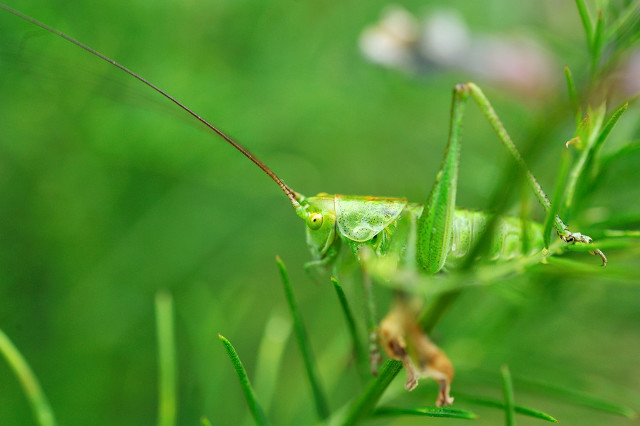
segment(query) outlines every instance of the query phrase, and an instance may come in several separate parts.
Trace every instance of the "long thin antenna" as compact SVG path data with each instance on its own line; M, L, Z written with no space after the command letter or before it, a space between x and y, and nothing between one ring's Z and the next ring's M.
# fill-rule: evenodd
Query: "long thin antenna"
M57 35L92 54L115 66L148 86L168 99L202 123L234 147L259 167L278 184L288 197L296 210L301 206L298 202L299 195L287 185L267 166L242 145L232 139L216 127L172 96L144 78L122 65L90 47L67 35L49 26L26 15L5 5L0 3L0 8L43 29Z

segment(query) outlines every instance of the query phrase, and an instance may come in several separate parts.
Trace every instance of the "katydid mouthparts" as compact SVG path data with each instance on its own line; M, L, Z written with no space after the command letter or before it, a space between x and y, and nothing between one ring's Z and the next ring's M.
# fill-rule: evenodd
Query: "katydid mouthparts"
M462 83L454 86L449 136L442 162L431 191L424 204L410 203L404 198L372 197L319 194L308 198L290 188L270 168L243 146L172 96L136 73L68 35L0 3L0 8L64 39L124 71L174 103L239 151L267 174L285 193L299 217L305 221L306 238L313 260L306 265L307 269L323 271L335 265L340 253L346 253L361 263L365 288L370 280L370 264L380 261L392 262L386 277L376 274L376 279L389 278L399 270L415 270L424 275L433 275L467 255L484 232L489 220L487 213L455 208L461 143L462 121L467 100L473 99L521 170L525 172L527 183L547 215L552 214L551 203L524 161L485 95L474 83ZM388 357L402 361L407 373L406 389L410 390L416 387L419 377L431 377L439 383L437 406L452 404L453 399L449 394L454 368L443 351L429 340L417 321L420 306L397 291L399 295L391 310L379 324L370 311L368 321L372 343L380 342ZM492 242L485 255L488 260L510 258L538 253L545 249L542 225L531 222L524 223L519 218L502 217L492 236ZM561 239L568 244L593 242L590 237L570 230L556 214L552 219L555 230ZM591 253L600 256L604 267L608 261L600 249L592 248ZM374 372L379 361L377 353L372 350L371 368Z

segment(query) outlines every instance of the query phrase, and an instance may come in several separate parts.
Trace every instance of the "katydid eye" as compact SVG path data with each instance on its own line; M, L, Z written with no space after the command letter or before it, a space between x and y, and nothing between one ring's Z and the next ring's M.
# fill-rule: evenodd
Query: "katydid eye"
M323 215L320 213L314 213L309 216L308 226L313 230L316 230L320 228L323 222Z

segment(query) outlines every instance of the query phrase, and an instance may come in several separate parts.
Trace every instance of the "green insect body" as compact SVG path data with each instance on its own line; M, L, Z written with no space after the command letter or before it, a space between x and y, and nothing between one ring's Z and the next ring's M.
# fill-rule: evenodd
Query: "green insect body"
M19 12L0 4L1 8L67 40L81 48L121 69L167 98L205 125L263 170L285 193L299 217L305 221L307 242L313 259L308 265L310 269L333 267L339 254L349 250L361 262L366 291L370 278L367 269L371 262L391 260L394 265L382 279L389 279L399 270L417 271L423 275L434 275L446 267L454 268L458 260L465 258L487 227L490 216L486 213L456 208L456 194L461 143L462 120L465 106L469 98L473 99L521 170L525 171L528 184L561 239L568 243L590 243L592 239L579 233L572 233L559 217L554 215L547 197L527 167L489 102L479 88L473 83L458 84L454 87L449 136L443 160L431 191L423 204L408 203L404 198L363 197L321 194L306 198L289 187L268 167L245 148L173 97L132 71L72 38ZM419 378L427 376L436 380L440 386L436 405L440 406L453 403L453 398L449 394L453 373L453 366L442 350L432 343L418 324L419 307L414 300L398 291L398 296L392 308L377 327L372 307L369 313L370 337L372 341L379 340L388 357L403 361L407 374L406 388L410 390L416 386ZM538 253L545 248L542 225L530 222L522 223L519 218L500 218L492 237L490 246L483 254L486 260L501 260ZM593 247L592 254L598 254L606 265L606 256L598 249ZM372 370L378 361L374 351L372 355Z
M349 247L352 253L357 256L361 246L369 246L378 257L384 257L391 253L398 255L404 265L417 265L426 270L428 265L423 264L415 257L416 251L407 247L423 209L422 204L408 203L407 199L319 194L305 199L302 205L306 204L317 222L306 228L308 245L314 259L309 266L329 266L336 260L342 247ZM543 250L542 224L531 222L526 223L527 229L523 234L523 224L519 218L509 217L501 217L499 221L486 254L486 258L491 261L508 260L518 257L537 253ZM484 212L456 208L454 213L451 236L446 245L446 266L455 266L456 260L464 258L485 231L490 216ZM523 253L523 244L529 248L527 253ZM529 241L524 242L525 234ZM440 272L441 267L434 272Z

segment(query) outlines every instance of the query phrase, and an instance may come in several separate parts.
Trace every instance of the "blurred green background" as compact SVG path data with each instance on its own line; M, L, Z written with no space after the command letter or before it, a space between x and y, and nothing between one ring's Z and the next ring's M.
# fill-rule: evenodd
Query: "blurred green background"
M288 266L333 409L340 407L362 387L355 373L345 369L349 341L331 283L314 284L301 267L308 260L303 227L280 190L247 160L141 84L64 41L2 11L0 27L0 325L26 357L39 378L61 424L154 424L157 407L157 356L153 297L159 289L169 289L175 300L179 384L178 423L195 425L203 414L215 424L240 424L249 418L240 387L216 334L221 332L234 343L251 376L256 370L258 348L270 320L276 335L290 322L274 258L278 253ZM297 191L406 197L422 203L436 175L446 141L452 85L475 77L447 70L418 77L372 65L359 53L357 40L363 28L377 21L387 1L348 2L316 1L137 1L79 2L21 0L10 5L79 39L158 84L248 147ZM608 252L613 271L624 270L627 277L622 284L598 271L580 277L546 273L544 264L499 285L469 292L444 318L433 336L459 368L453 391L500 397L499 365L508 364L514 376L547 381L640 408L640 316L637 272L638 249ZM443 5L460 12L473 31L506 36L529 35L548 48L558 65L554 71L562 84L562 65L569 64L580 82L586 78L588 60L582 29L573 2L488 0L482 1L403 1L402 5L419 16ZM507 156L474 106L469 105L457 204L472 208L486 208ZM289 339L280 365L271 364L277 379L268 412L276 425L314 423L314 410L296 345ZM547 105L567 96L563 84L546 96L530 97L479 81L517 143L533 134ZM639 211L638 154L624 162L589 203L601 214L616 210ZM580 407L515 382L516 400L550 413L566 424L632 424L627 420ZM3 359L0 363L0 425L24 425L34 420L15 376ZM551 193L564 142L573 136L571 113L530 164L546 191ZM435 386L427 381L411 394L401 391L403 378L393 384L394 404L432 405ZM478 425L501 423L504 413L460 401L455 406L479 413ZM630 111L619 133L638 136L637 111ZM361 312L358 288L344 284L356 311ZM595 258L584 255L573 258L597 266ZM539 421L520 418L522 425ZM401 424L424 420L398 419Z

